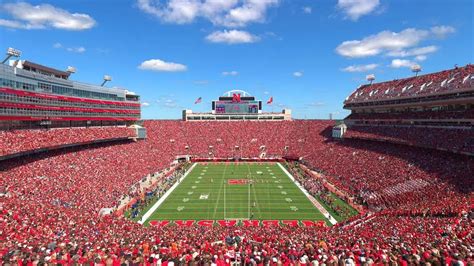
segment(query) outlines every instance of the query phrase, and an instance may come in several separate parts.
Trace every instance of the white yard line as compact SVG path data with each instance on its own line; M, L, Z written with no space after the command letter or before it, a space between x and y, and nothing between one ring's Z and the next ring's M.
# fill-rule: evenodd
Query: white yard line
M331 224L335 225L337 222L323 206L311 195L309 193L286 169L279 163L277 163L278 165L281 169L295 184L306 196L317 209L328 219Z
M222 182L219 188L218 197L214 207L214 210L212 218L215 219L216 212L218 207L218 204L219 202L222 189L223 186L224 188L224 220L225 218L225 184L226 180L225 175L227 167L227 163L226 165L225 163L224 170L222 177Z
M194 163L178 181L174 183L172 187L150 208L143 216L142 219L137 223L143 224L156 210L167 198L176 188L180 183L184 181L184 180L188 175L195 167L198 163Z
M253 190L255 205L256 203L256 207L258 210L259 216L261 216L261 211L260 206L257 199L258 199L256 192L255 186L256 185L252 186ZM251 170L249 165L248 164L248 168L250 175L251 177L252 175ZM256 174L255 176L255 181L258 178ZM248 215L250 216L250 214ZM248 218L250 219L250 217ZM250 202L249 203L250 205Z

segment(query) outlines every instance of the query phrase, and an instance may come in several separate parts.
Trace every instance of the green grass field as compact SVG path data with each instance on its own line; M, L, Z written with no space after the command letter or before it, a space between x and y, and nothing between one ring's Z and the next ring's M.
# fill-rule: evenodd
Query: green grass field
M153 220L212 220L231 219L240 220L245 219L268 220L326 220L323 215L319 212L302 192L277 164L269 163L210 163L206 164L198 164L149 218L148 221Z

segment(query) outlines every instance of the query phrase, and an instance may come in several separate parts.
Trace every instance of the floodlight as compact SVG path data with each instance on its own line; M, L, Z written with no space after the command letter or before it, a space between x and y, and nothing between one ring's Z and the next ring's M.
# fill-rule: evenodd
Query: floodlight
M12 57L20 57L21 55L21 51L10 47L7 50L6 55L7 55L5 59L3 60L1 64L3 64L7 61Z
M71 66L68 66L66 70L66 72L71 73L75 73L76 72L76 68Z
M372 83L375 79L375 75L374 74L370 74L366 76L366 80L370 82L371 85Z
M21 55L21 51L10 47L10 48L7 49L7 55L13 56L16 57L20 57Z
M104 86L106 82L113 80L112 79L112 77L108 75L104 75L103 80L103 84L102 82L101 86Z
M416 73L415 74L415 76L417 76L419 72L423 71L422 70L421 66L417 64L413 65L411 68L412 72Z

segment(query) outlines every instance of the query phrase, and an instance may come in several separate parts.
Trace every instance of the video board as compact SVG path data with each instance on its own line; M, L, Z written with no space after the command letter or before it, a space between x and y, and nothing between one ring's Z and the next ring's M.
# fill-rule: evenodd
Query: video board
M243 101L239 102L221 101L216 101L215 104L215 113L218 114L257 114L259 110L259 101Z

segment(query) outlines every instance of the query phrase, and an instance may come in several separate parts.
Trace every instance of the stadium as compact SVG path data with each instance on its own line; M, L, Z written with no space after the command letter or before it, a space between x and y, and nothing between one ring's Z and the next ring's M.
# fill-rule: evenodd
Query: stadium
M274 98L263 99L246 90L224 89L207 102L200 98L180 110L181 119L143 119L143 95L126 89L105 86L112 78L106 74L101 85L72 80L77 69L69 66L66 71L42 63L25 60L21 51L6 47L7 52L0 69L0 264L7 265L472 265L474 257L474 65L469 64L421 74L420 64L410 66L414 73L398 79L378 81L372 73L339 104L349 113L340 119L302 119L286 106L277 112L268 109Z

